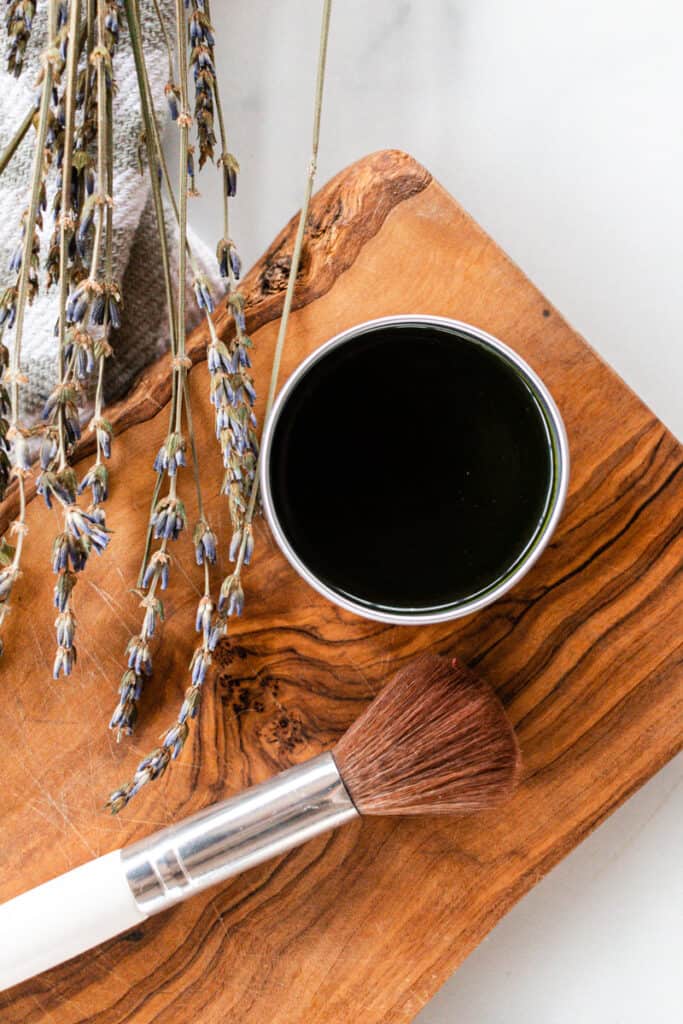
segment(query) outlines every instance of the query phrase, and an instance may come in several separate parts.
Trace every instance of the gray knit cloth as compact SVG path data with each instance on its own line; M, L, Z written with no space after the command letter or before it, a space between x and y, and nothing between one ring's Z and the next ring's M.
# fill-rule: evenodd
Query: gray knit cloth
M109 403L123 396L144 367L167 347L168 335L164 288L159 258L158 236L147 171L140 177L137 152L141 129L137 82L126 27L122 25L121 44L113 63L117 88L114 98L114 271L122 286L124 305L121 329L112 333L114 354L105 367L105 398ZM22 345L22 363L30 383L23 388L22 415L33 420L56 382L56 348L53 330L57 315L57 290L46 291L41 279L41 292L27 312ZM20 237L20 218L27 205L35 135L32 127L0 179L0 292L15 278L6 269ZM35 83L40 53L46 42L46 3L39 3L22 76L17 80L6 72L4 57L6 35L0 31L2 58L0 77L0 152L6 146L35 100ZM168 119L163 89L168 76L166 53L161 32L152 4L142 3L142 25L146 62L159 123L164 125ZM221 291L215 258L191 232L189 240L201 266L212 283L215 298ZM41 265L53 225L50 210L55 170L48 185L48 208L42 238ZM174 278L177 282L177 234L173 220L167 217ZM162 0L161 7L169 29L173 26L173 0ZM189 280L187 308L195 322L199 319ZM11 349L13 330L4 339Z

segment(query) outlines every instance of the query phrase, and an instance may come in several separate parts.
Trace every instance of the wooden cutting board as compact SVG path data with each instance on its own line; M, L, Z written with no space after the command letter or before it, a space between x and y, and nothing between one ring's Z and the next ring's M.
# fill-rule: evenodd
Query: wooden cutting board
M308 844L0 997L3 1024L37 1022L260 1024L398 1024L409 1021L512 904L676 752L681 742L681 448L652 414L432 177L406 154L381 151L345 170L319 192L311 207L307 245L283 367L285 374L322 341L359 321L385 314L419 312L456 317L484 328L514 347L545 378L566 420L573 462L567 510L551 545L524 581L493 606L461 622L424 628L392 627L357 619L326 602L298 579L259 523L255 561L246 576L247 609L206 688L200 723L180 762L116 819L105 815L103 802L172 719L186 684L198 576L188 543L182 544L167 602L168 617L135 737L117 746L107 729L127 640L140 617L132 594L152 485L151 459L166 430L167 360L152 369L114 414L117 426L109 520L115 532L109 551L89 569L76 590L79 664L69 682L49 679L53 645L49 550L56 520L38 501L30 503L29 555L17 594L2 672L0 771L3 792L0 894L2 900L331 746L395 668L423 649L456 653L496 685L519 733L525 764L523 784L509 807L473 820L368 820ZM292 221L245 280L249 330L254 339L256 379L264 395L295 229ZM210 514L225 541L228 526L203 360L204 332L192 337L192 394ZM193 499L189 476L184 484L192 519Z

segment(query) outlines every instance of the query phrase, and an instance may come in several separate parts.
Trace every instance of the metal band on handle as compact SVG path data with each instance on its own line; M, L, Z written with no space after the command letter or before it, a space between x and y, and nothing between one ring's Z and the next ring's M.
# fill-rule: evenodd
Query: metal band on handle
M305 842L309 839L359 816L344 785L332 755L324 753L230 799L208 807L177 825L171 826L122 850L122 861L128 883L139 909L147 915L156 913L196 893Z

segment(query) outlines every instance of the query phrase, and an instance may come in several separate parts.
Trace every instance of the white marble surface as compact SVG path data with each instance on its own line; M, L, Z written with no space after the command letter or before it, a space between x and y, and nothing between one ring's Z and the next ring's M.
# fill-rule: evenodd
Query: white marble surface
M320 183L362 154L384 147L401 147L422 161L496 239L669 426L683 435L681 384L683 373L683 136L681 125L683 11L676 0L515 0L338 0L334 9L319 174ZM420 1024L666 1024L680 1017L682 999L680 960L683 895L680 872L683 760L664 769L515 908L418 1017ZM233 150L243 163L240 190L234 205L234 236L247 263L253 262L299 205L309 148L310 117L320 0L213 2ZM217 191L206 171L200 184L204 195L193 207L193 222L210 245L216 242Z

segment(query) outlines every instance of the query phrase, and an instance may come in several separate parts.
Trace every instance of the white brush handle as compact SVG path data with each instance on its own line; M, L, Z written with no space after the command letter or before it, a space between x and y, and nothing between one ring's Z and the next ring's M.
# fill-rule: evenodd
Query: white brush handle
M134 844L79 867L0 906L0 990L65 961L189 897L358 816L332 755L326 752L236 796L213 805Z
M60 963L146 920L147 916L137 905L127 881L120 850L116 850L39 886L0 905L0 991L5 989Z

